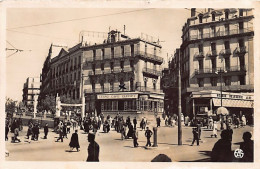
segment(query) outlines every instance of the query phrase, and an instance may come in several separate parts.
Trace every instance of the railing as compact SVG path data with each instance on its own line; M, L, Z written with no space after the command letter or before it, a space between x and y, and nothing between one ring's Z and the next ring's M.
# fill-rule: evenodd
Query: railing
M144 58L151 59L149 60L154 60L162 63L163 62L163 58L155 55L154 54L150 54L146 52L141 51L137 51L136 50L135 55L140 56Z
M223 68L219 67L215 68L209 68L199 69L195 69L195 75L201 74L212 73L218 74L216 73L220 72L225 73L230 72L245 71L246 71L246 67L244 66L232 66L228 68L224 68L224 71Z
M215 50L211 51L208 51L207 55L205 55L209 57L213 57L217 56L217 51Z
M190 37L185 40L195 40L207 38L217 37L224 36L233 35L240 34L244 33L253 32L253 27L247 27L249 28L239 29L234 29L227 31L218 31L214 33L215 32L201 34L195 35L190 35Z
M204 52L196 52L194 56L196 58L204 58Z
M161 71L158 71L153 69L147 68L143 68L143 72L154 75L159 76L161 76L162 72L161 74Z
M222 49L219 54L220 55L231 55L231 49Z
M158 89L148 88L150 87L139 86L141 87L138 87L135 89L136 91L145 92L159 93L163 93L163 91Z

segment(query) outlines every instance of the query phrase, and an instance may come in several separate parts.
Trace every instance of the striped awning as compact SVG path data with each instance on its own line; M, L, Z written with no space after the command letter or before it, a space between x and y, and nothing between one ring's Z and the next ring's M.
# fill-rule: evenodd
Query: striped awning
M243 100L236 100L222 99L222 106L225 107L231 107L246 108L252 108L254 107L254 103L253 101ZM218 99L214 98L213 101L214 106L221 106L221 99Z

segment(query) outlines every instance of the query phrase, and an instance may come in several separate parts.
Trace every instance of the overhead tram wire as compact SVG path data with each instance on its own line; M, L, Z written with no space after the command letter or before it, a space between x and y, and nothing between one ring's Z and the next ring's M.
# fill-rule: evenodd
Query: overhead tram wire
M60 21L51 22L39 24L32 25L22 26L10 28L7 28L7 30L16 29L26 28L30 27L34 27L48 25L62 23L76 21L89 19L103 17L116 15L123 14L131 13L136 12L144 11L148 10L152 10L155 8L151 8L147 9L142 9L129 11L121 12L114 13L101 15L86 17L82 18L72 19Z

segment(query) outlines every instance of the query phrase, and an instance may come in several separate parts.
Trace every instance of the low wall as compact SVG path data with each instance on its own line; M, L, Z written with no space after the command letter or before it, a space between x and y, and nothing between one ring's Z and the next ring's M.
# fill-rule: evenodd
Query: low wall
M49 118L44 118L46 119L42 118L42 119L38 117L34 118L36 119L29 117L31 116L21 116L23 126L27 126L30 119L32 119L33 123L34 123L38 122L40 125L40 127L46 126L44 125L47 123L49 128L53 128L54 126L54 120ZM21 117L17 116L15 117L14 118L14 119L18 119Z

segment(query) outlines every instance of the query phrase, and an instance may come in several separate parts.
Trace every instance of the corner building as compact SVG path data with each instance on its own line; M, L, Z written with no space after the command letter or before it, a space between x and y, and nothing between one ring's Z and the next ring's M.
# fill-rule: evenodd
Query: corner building
M34 98L35 97L39 96L40 92L41 82L40 83L40 78L38 77L28 77L26 80L25 84L24 82L23 93L23 100L22 100L25 106L27 106L29 108L33 108Z
M252 9L208 9L203 12L199 12L194 7L191 11L191 16L184 25L182 31L181 60L182 90L182 105L184 114L189 114L194 115L201 110L201 107L206 107L214 113L217 107L222 106L211 98L205 99L197 97L200 91L211 93L211 91L220 91L227 92L232 95L232 93L249 93L253 94L254 88L254 60L253 37L254 36L253 23L254 18ZM223 101L223 105L228 108L231 113L241 112L246 113L253 113L253 104L244 104L248 106L239 107L239 105L233 105L229 99L222 97ZM196 98L192 97L196 94ZM239 100L243 101L243 97Z
M90 46L86 46L82 48L83 52L83 57L85 60L83 68L84 74L84 90L86 101L86 112L93 111L95 107L98 113L102 112L106 114L117 113L117 112L134 114L139 113L148 113L150 114L163 112L164 94L160 89L161 69L161 64L163 63L163 59L161 56L161 47L158 43L138 38L131 39L117 31L112 30L108 34L108 39L102 44L97 44ZM124 86L124 89L123 89L118 86Z

